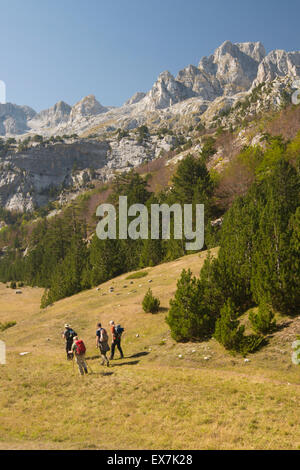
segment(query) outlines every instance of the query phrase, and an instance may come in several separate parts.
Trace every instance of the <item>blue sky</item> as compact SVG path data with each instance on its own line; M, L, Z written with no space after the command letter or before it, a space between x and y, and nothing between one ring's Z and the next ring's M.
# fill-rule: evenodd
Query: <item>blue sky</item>
M197 65L202 56L211 54L221 43L228 39L234 42L262 40L268 52L273 49L299 50L300 2L295 0L280 1L276 0L207 0L36 0L0 0L1 25L0 30L0 79L7 83L7 101L31 106L38 111L51 106L61 99L72 105L84 96L92 93L104 105L120 105L137 91L148 91L161 71L167 70L176 75L180 69L191 63Z

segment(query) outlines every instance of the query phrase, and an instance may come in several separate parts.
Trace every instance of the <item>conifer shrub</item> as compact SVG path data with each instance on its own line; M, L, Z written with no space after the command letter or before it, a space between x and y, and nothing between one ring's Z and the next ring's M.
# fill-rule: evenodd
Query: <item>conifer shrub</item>
M225 349L232 351L240 352L241 348L244 338L244 333L245 327L240 325L240 323L237 317L237 313L234 304L229 298L222 308L220 312L220 316L216 323L215 331L214 335L215 339L225 347Z
M154 297L151 289L149 288L143 300L142 304L143 310L147 313L157 313L159 310L160 305L160 301L158 298Z
M170 310L165 322L170 326L172 338L179 342L204 340L212 336L215 320L205 302L203 295L203 287L200 281L193 276L190 270L183 270L180 278L177 283L177 288L174 299L170 299Z
M12 327L16 325L16 321L10 321L2 323L0 321L0 331L5 331L7 329Z
M253 353L260 349L260 348L266 344L266 341L264 337L258 334L254 334L245 336L244 337L240 344L239 353L245 356L248 354Z
M214 335L215 339L224 346L226 350L239 353L244 356L250 353L257 351L265 342L264 338L259 335L250 335L246 336L244 335L245 327L240 324L235 306L231 299L228 299L221 310L219 319L217 321Z
M15 281L12 281L10 284L10 288L12 289L16 289L17 286Z
M249 315L249 319L251 323L253 330L257 333L265 335L273 331L276 326L276 321L274 317L274 314L268 305L264 302L259 305L258 312L251 311Z
M144 277L148 275L148 272L146 271L138 271L136 272L131 274L126 277L126 280L137 279L143 278Z

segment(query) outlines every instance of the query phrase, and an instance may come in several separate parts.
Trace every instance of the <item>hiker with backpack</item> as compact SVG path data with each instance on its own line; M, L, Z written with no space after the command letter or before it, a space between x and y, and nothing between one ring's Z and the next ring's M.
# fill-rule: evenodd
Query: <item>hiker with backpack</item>
M62 337L65 339L66 345L67 360L72 360L73 358L73 352L71 351L73 343L73 338L78 335L77 334L71 327L69 324L65 324L65 329L63 333L62 332Z
M101 323L98 323L97 326L98 328L96 332L96 347L99 348L102 359L102 365L106 364L105 363L105 361L108 368L109 366L109 361L106 355L110 348L108 344L108 336L106 331L103 327L102 329Z
M73 337L73 342L72 347L70 353L71 353L75 354L75 358L78 366L79 371L81 375L88 374L87 364L85 360L85 356L86 348L84 343L83 340L79 340L78 336Z
M117 347L120 353L120 359L124 359L124 355L121 346L121 337L124 330L120 325L115 326L115 325L114 321L110 321L111 330L112 334L112 338L111 353L110 360L113 360L115 351L116 346Z

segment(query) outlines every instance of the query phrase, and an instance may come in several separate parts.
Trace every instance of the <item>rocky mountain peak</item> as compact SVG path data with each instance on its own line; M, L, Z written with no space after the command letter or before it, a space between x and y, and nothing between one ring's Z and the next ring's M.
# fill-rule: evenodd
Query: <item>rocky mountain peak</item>
M108 111L108 108L105 107L100 104L96 99L94 95L88 95L75 104L72 108L71 115L71 119L77 119L84 116L94 116Z
M59 125L68 121L72 108L66 102L60 101L52 107L48 109L42 111L34 116L34 117L29 123L30 127L37 130L41 127L51 128Z
M66 114L70 114L72 107L65 102L64 101L60 101L54 105L53 110L56 112L61 112Z
M101 128L109 132L113 127L122 127L132 129L147 121L152 113L157 113L157 119L166 119L167 113L160 112L167 109L170 115L179 113L180 103L185 101L184 108L186 113L191 112L201 114L209 107L213 109L215 100L224 99L228 106L240 97L240 93L246 93L260 83L283 77L291 78L300 76L300 52L287 52L280 50L271 51L267 56L262 42L252 42L234 43L227 40L216 49L213 54L202 58L197 66L189 65L178 72L176 78L167 70L161 73L148 93L137 92L120 108L104 107L96 99L94 95L87 95L72 107L61 101L49 109L37 114L32 109L9 104L0 106L0 135L22 134L29 132L39 133L45 135L66 134L87 132L101 124ZM108 127L102 124L109 121Z
M235 43L236 46L245 54L249 56L255 60L255 61L260 62L263 60L266 55L266 53L265 48L261 42L246 42L244 43Z
M126 105L130 105L135 104L142 100L146 95L146 93L142 92L137 92L128 100L123 104Z
M231 95L241 91L245 91L250 88L254 79L256 78L259 64L259 60L265 53L262 43L240 43L234 44L229 41L225 41L211 56L202 58L199 64L199 69L205 73L217 79L225 95Z
M18 135L27 132L28 128L27 121L33 118L37 113L31 108L27 106L19 106L11 103L7 103L3 104L0 103L0 135L4 136L7 135Z
M287 52L283 50L274 50L269 53L262 61L259 65L258 70L257 77L253 85L255 86L263 82L273 80L277 77L281 77L288 76L292 78L295 77L300 77L300 51L292 52Z
M154 84L152 88L141 102L145 108L150 110L157 109L161 109L169 107L183 100L194 96L193 91L189 89L182 83L176 80L172 74L168 71L163 71L159 76L157 80Z

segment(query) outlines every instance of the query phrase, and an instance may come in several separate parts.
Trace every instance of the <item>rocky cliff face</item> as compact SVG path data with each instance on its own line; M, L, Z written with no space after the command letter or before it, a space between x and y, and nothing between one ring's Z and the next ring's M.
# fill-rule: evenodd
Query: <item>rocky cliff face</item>
M146 93L142 92L136 92L131 98L124 103L125 106L128 105L136 104L137 103L146 96Z
M26 151L10 154L0 160L0 206L16 211L31 211L35 208L45 205L59 196L62 201L67 201L66 193L70 192L74 194L87 188L90 182L95 178L105 182L114 176L115 171L129 171L132 167L137 166L158 156L162 150L168 152L171 148L173 140L170 136L160 139L154 136L148 138L144 143L138 143L134 136L129 136L120 140L116 137L109 142L100 142L93 140L81 140L71 143L61 143L53 145L32 147Z
M108 143L90 142L79 142L72 144L59 144L51 146L47 148L40 147L32 148L28 151L15 154L8 156L1 161L0 196L0 204L8 209L22 211L27 210L31 210L35 207L41 206L45 204L55 196L57 191L74 185L76 181L76 175L85 170L96 169L104 167L106 163L107 154L110 148Z
M276 50L271 52L263 59L259 65L258 70L257 76L252 86L256 86L260 83L273 80L279 77L300 77L300 52L286 52L282 50Z
M60 125L60 124L68 122L72 109L66 102L60 101L52 107L47 110L42 111L34 116L29 122L29 126L33 129L37 129L38 132L40 128L54 128Z
M27 106L20 106L9 103L3 104L0 103L0 135L4 136L7 135L18 135L23 134L30 130L28 123L36 114L34 110Z
M25 136L36 134L46 136L70 134L106 136L102 138L103 142L89 139L68 139L69 143L49 144L40 145L37 138L33 147L23 152L0 152L0 204L8 209L21 210L31 210L46 203L54 197L58 191L84 188L94 176L103 180L111 178L116 171L126 171L171 149L176 139L170 135L161 136L150 135L142 144L138 142L135 131L120 140L115 132L118 128L132 130L145 123L151 130L166 127L175 130L192 127L201 121L207 126L237 126L245 117L250 118L263 111L280 107L285 92L291 93L291 82L300 75L300 52L273 51L266 55L263 45L259 42L235 43L226 40L212 55L202 58L197 66L189 65L179 72L175 78L169 71L162 72L148 93L138 92L119 108L103 107L92 94L84 98L73 106L61 101L48 110L37 113L29 107L10 104L0 104L0 136ZM4 148L1 142L0 150Z
M241 43L233 44L229 41L225 41L211 56L202 58L197 68L196 66L190 65L179 72L176 79L167 71L162 73L153 87L140 104L140 110L142 105L148 110L168 108L175 104L186 100L193 97L208 101L212 101L220 96L232 95L249 89L257 76L259 64L265 58L265 49L261 43Z

